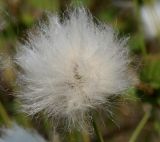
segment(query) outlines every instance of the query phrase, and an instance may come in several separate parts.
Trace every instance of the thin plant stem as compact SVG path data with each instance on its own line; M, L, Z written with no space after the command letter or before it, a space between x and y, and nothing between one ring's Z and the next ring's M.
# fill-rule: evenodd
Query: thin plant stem
M139 26L138 27L138 31L140 35L140 40L141 38L140 42L140 46L142 54L145 56L147 55L147 53L145 45L145 41L143 32L143 28L141 22L140 10L140 6L138 0L134 0L135 9L135 13L137 17L137 21Z
M0 117L7 126L10 127L11 126L11 122L9 117L3 106L1 102L0 103Z
M88 133L84 131L83 133L82 131L83 142L90 142L90 139L88 134L86 134Z
M145 112L145 113L143 117L136 128L131 137L129 141L130 142L136 142L137 139L140 133L144 127L150 117L151 111L152 110L148 110L146 111Z
M95 116L93 119L93 124L94 130L98 140L98 142L104 142L102 135L100 131L96 122Z

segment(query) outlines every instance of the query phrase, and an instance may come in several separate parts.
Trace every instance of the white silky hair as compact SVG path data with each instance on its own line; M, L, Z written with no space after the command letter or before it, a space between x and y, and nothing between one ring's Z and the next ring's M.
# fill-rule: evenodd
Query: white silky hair
M87 121L86 116L91 119L89 111L99 108L105 109L108 112L107 108L100 107L105 104L106 106L110 103L108 98L122 93L132 85L132 76L129 72L129 62L130 64L127 45L126 46L127 39L125 38L118 39L117 34L112 27L101 23L98 21L94 22L95 19L92 17L89 11L82 7L68 11L68 17L61 20L58 15L48 14L48 24L42 24L41 22L34 35L32 32L28 33L28 39L25 43L20 45L15 58L15 62L21 67L22 71L19 75L21 87L18 97L22 100L23 105L23 110L30 115L34 115L42 111L48 118L52 118L58 120L64 119L69 127L77 124L81 127Z
M156 2L152 2L154 3L149 5L146 4L142 6L140 10L141 18L144 30L145 33L147 38L151 39L156 37L156 35L157 37L160 31L160 25L159 27L160 23L160 2L156 0L154 1Z
M34 131L25 130L25 129L16 124L13 124L15 125L11 128L3 129L3 130L4 133L0 139L0 142L46 142L39 134Z

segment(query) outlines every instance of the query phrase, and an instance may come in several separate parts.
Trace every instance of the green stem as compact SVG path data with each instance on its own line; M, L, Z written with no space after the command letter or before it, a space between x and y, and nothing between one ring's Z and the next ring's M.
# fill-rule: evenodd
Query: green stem
M93 118L93 124L94 130L97 136L98 142L104 142L102 135L100 131L96 122L96 120L97 119Z
M146 111L142 119L136 128L131 137L129 141L130 142L136 142L136 140L138 137L140 133L144 127L148 120L150 116L151 110L147 110L149 111Z
M140 8L139 1L138 0L134 0L135 10L135 12L137 17L137 21L139 26L138 25L138 30L140 37L140 46L142 54L145 56L147 55L147 53L145 45L145 41L143 32L143 28L141 23Z
M3 121L5 125L6 124L9 128L11 126L11 122L9 117L3 106L1 102L0 103L0 117Z

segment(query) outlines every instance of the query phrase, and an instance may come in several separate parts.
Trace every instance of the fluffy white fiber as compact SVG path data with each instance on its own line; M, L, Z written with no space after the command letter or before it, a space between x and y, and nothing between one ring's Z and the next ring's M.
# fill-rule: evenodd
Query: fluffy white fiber
M34 132L29 131L24 129L24 128L21 127L16 124L15 123L13 127L9 129L10 128L6 129L3 129L4 133L4 136L3 134L1 139L0 137L0 142L45 142L45 140L39 135L34 131Z
M142 6L140 10L140 12L144 30L147 37L148 38L154 38L159 34L160 30L160 25L159 27L160 23L160 2L158 0L154 0L156 1L152 4L148 5L147 4Z
M56 15L49 15L48 18L49 23L45 25L46 24L41 23L39 28L37 28L36 34L30 33L28 35L28 39L25 44L21 45L17 51L16 62L21 68L23 72L18 76L21 80L20 84L22 84L19 96L23 103L24 111L31 115L41 112L45 113L48 118L52 118L57 120L64 119L68 126L82 126L85 122L91 111L101 107L107 111L108 107L103 108L104 103L107 106L109 103L109 98L114 95L118 95L124 92L132 83L132 76L127 69L130 62L128 58L128 50L126 46L126 38L119 39L113 29L109 26L99 22L95 23L90 13L84 8L79 8L68 12L68 17L60 21L59 17Z

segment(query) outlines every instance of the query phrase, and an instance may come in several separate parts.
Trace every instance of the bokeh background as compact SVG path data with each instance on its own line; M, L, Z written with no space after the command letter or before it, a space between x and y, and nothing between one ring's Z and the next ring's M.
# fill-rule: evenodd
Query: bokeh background
M113 117L111 119L106 117L103 122L96 120L105 142L128 142L135 133L138 132L137 141L138 142L160 142L160 1L158 0L0 0L0 128L9 127L15 122L25 128L33 128L37 131L47 140L51 142L99 142L94 134L90 135L85 132L80 132L74 131L70 133L61 134L59 133L53 133L53 130L50 124L44 116L31 118L20 112L18 108L19 104L16 99L14 92L18 89L16 83L16 68L11 59L14 57L17 41L23 41L26 37L26 32L35 25L39 19L43 19L44 13L46 11L57 12L61 15L64 10L69 7L74 7L80 4L82 4L89 9L93 15L103 22L113 26L119 33L119 36L125 36L129 37L129 42L128 40L129 47L133 61L133 66L135 70L138 82L136 86L127 92L131 99L127 99L115 106ZM0 137L2 134L0 130ZM137 126L140 131L137 130Z

